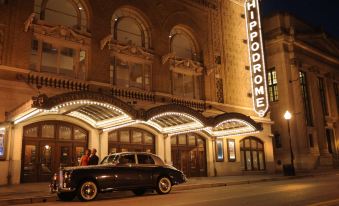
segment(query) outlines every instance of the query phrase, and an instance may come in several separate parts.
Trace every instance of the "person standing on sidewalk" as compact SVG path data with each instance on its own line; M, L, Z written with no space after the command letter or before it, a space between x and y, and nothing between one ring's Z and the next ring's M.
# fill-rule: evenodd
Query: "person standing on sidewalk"
M91 152L89 149L86 149L80 160L80 164L78 165L82 166L86 166L88 165Z
M88 165L97 165L99 161L99 158L96 154L97 150L94 148L93 147L92 152L89 158Z

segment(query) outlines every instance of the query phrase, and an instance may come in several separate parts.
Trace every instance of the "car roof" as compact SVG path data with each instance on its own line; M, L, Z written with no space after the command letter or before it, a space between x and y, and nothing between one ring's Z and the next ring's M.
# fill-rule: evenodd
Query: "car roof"
M116 155L131 154L143 154L152 156L156 158L155 160L157 164L164 165L165 163L163 159L157 155L152 153L144 152L121 152L117 153L112 153L106 156Z

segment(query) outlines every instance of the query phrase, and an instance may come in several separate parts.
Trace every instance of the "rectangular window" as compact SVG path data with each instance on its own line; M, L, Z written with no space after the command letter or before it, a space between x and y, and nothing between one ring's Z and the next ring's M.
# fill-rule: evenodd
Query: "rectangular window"
M71 48L62 48L60 54L60 60L59 73L63 75L69 76L70 77L74 77L74 66L75 62L74 60L75 54L75 50Z
M78 79L85 80L86 76L87 60L86 51L82 49L71 48L56 44L55 43L45 42L36 39L32 39L31 44L31 48L29 69L34 71L38 71L58 74Z
M310 102L309 98L308 87L307 82L306 73L302 71L299 71L299 77L301 89L301 92L304 104L305 116L306 122L308 127L309 126L313 126L313 122L312 111Z
M235 162L236 160L236 153L235 140L233 139L227 139L227 143L228 155L228 161L231 162Z
M275 134L274 132L274 136L275 146L277 148L281 148L282 147L280 134L276 132Z
M39 59L38 52L39 44L38 40L34 39L31 42L31 49L30 62L29 69L35 71L37 71L38 63Z
M275 68L270 68L272 69L269 69L267 74L268 84L269 98L271 102L279 101L278 100L278 94L277 77Z
M43 42L42 47L42 56L41 67L41 71L45 72L56 73L57 73L58 59L58 49L51 44Z
M150 75L151 71L151 67L149 64L137 63L132 62L124 61L116 57L115 57L110 66L110 75L111 83L115 85L116 86L126 88L134 88L141 89L149 91L150 89L150 84L151 80Z
M6 151L5 148L5 129L1 128L0 129L0 160L4 160L5 158Z
M339 95L338 84L336 83L334 83L333 86L336 99L337 110L339 113Z
M224 155L223 144L223 140L216 140L216 161L219 162L223 162L224 160Z
M323 113L324 115L328 115L327 101L326 97L326 93L324 79L320 77L318 78L318 82L320 97Z

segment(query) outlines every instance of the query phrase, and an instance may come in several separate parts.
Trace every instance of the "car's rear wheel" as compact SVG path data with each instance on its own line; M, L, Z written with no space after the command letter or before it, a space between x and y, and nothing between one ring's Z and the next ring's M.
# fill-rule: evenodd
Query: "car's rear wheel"
M76 194L75 192L61 192L57 193L58 198L62 201L71 201L75 198Z
M86 180L88 181L83 181L79 186L77 196L79 200L84 201L90 201L95 199L98 193L98 189L96 183L90 180Z
M137 196L140 196L144 194L145 194L146 190L144 189L136 189L131 191Z
M167 177L160 177L157 183L157 185L156 190L158 194L167 194L171 191L172 185L172 184L169 178Z

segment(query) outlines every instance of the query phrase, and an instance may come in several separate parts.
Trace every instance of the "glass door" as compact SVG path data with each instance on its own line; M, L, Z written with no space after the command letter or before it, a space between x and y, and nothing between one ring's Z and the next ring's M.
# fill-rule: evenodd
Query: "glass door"
M56 157L60 157L58 158L56 158L56 165L57 169L61 167L73 166L72 151L72 143L59 143L57 146L57 148Z
M25 141L24 144L23 149L22 168L23 166L21 176L22 182L35 182L37 178L38 174L38 160L39 162L38 151L39 145L37 141Z
M38 177L38 181L50 181L50 179L52 176L54 171L56 171L56 163L54 159L55 153L56 152L55 143L52 142L42 141L40 143L40 151L38 167L38 172L39 176Z

